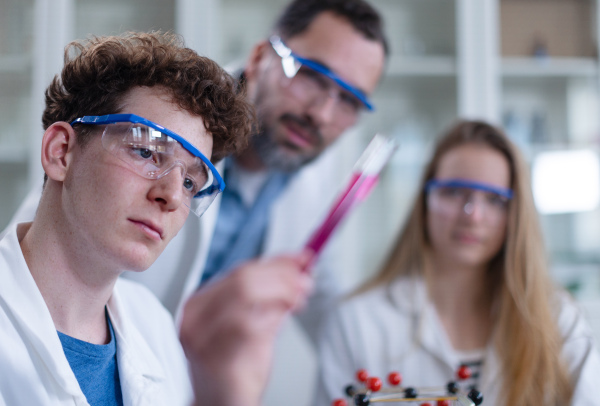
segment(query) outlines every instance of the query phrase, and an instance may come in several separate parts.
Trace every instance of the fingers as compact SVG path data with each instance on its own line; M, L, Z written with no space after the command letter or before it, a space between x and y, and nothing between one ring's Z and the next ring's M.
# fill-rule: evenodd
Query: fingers
M259 405L263 390L267 383L277 331L289 313L303 306L312 288L312 279L303 270L311 260L310 252L247 262L225 277L198 291L185 305L180 332L182 344L190 362L197 399L202 393L202 400L224 405Z
M266 260L259 260L250 262L239 268L233 277L239 279L234 282L239 296L239 304L243 306L277 308L287 311L295 310L303 306L307 296L312 287L312 278L301 271L309 259L305 254L295 256L283 256Z

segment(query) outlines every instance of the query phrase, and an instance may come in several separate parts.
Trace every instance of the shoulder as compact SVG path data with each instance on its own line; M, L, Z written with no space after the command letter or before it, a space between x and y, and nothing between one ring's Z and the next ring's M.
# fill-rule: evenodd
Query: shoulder
M351 313L360 317L380 319L387 319L393 315L397 317L407 317L415 313L424 306L426 299L426 293L424 283L420 280L415 280L407 278L398 278L388 284L383 284L369 290L342 300L339 306L339 311L343 313Z
M596 404L597 399L594 394L598 384L598 377L600 373L600 354L596 340L588 323L584 316L582 311L571 296L563 290L555 294L555 303L559 306L558 317L558 326L563 339L561 354L573 383L574 392L571 404L578 405Z
M565 291L561 289L555 293L553 300L555 308L557 308L557 322L559 330L565 341L577 339L586 339L593 340L593 333L586 320L581 309L573 298Z
M342 299L327 318L326 330L335 330L344 332L348 336L362 338L366 344L372 340L385 340L389 336L393 336L399 340L408 339L410 326L413 321L414 309L405 305L404 301L410 301L411 295L403 296L408 292L412 282L399 279L388 285L382 285L357 295Z

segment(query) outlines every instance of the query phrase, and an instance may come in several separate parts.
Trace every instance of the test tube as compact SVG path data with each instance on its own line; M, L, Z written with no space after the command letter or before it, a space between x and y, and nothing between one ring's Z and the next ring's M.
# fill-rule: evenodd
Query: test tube
M325 219L312 235L305 247L313 253L313 261L315 260L340 222L350 211L357 204L365 199L369 194L377 183L381 171L393 154L397 148L397 143L392 139L380 134L376 134L358 160L354 166L350 180L345 188L336 200Z

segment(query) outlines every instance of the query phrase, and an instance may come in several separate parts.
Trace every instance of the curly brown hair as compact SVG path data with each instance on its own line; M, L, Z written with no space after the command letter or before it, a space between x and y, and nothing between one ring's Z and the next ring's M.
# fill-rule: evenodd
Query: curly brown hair
M98 116L119 112L123 98L130 89L137 87L163 87L170 93L175 103L184 110L202 117L207 130L213 137L212 161L216 162L228 155L243 149L247 144L255 116L253 108L238 89L235 80L213 61L184 46L182 38L174 34L161 32L139 33L130 32L119 36L93 37L87 40L71 42L65 49L64 67L60 75L56 76L45 92L46 106L42 118L44 130L57 121L70 122L79 117L90 115ZM80 145L85 145L92 130L87 126L76 126L77 138Z

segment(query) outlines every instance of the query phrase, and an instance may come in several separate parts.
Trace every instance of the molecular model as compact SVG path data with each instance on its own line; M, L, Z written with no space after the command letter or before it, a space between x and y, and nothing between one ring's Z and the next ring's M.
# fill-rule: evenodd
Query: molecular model
M434 387L401 387L402 377L399 372L392 372L388 374L387 380L390 386L384 388L380 377L370 376L366 370L360 369L356 374L358 385L350 384L345 389L346 394L356 406L366 406L376 403L387 403L402 402L416 404L420 406L450 406L454 405L477 406L483 402L483 395L479 391L472 389L467 393L463 391L457 381L449 381L446 386ZM468 366L462 365L457 369L456 378L461 381L471 378L471 371ZM348 406L348 402L344 399L337 399L332 402L332 406Z

